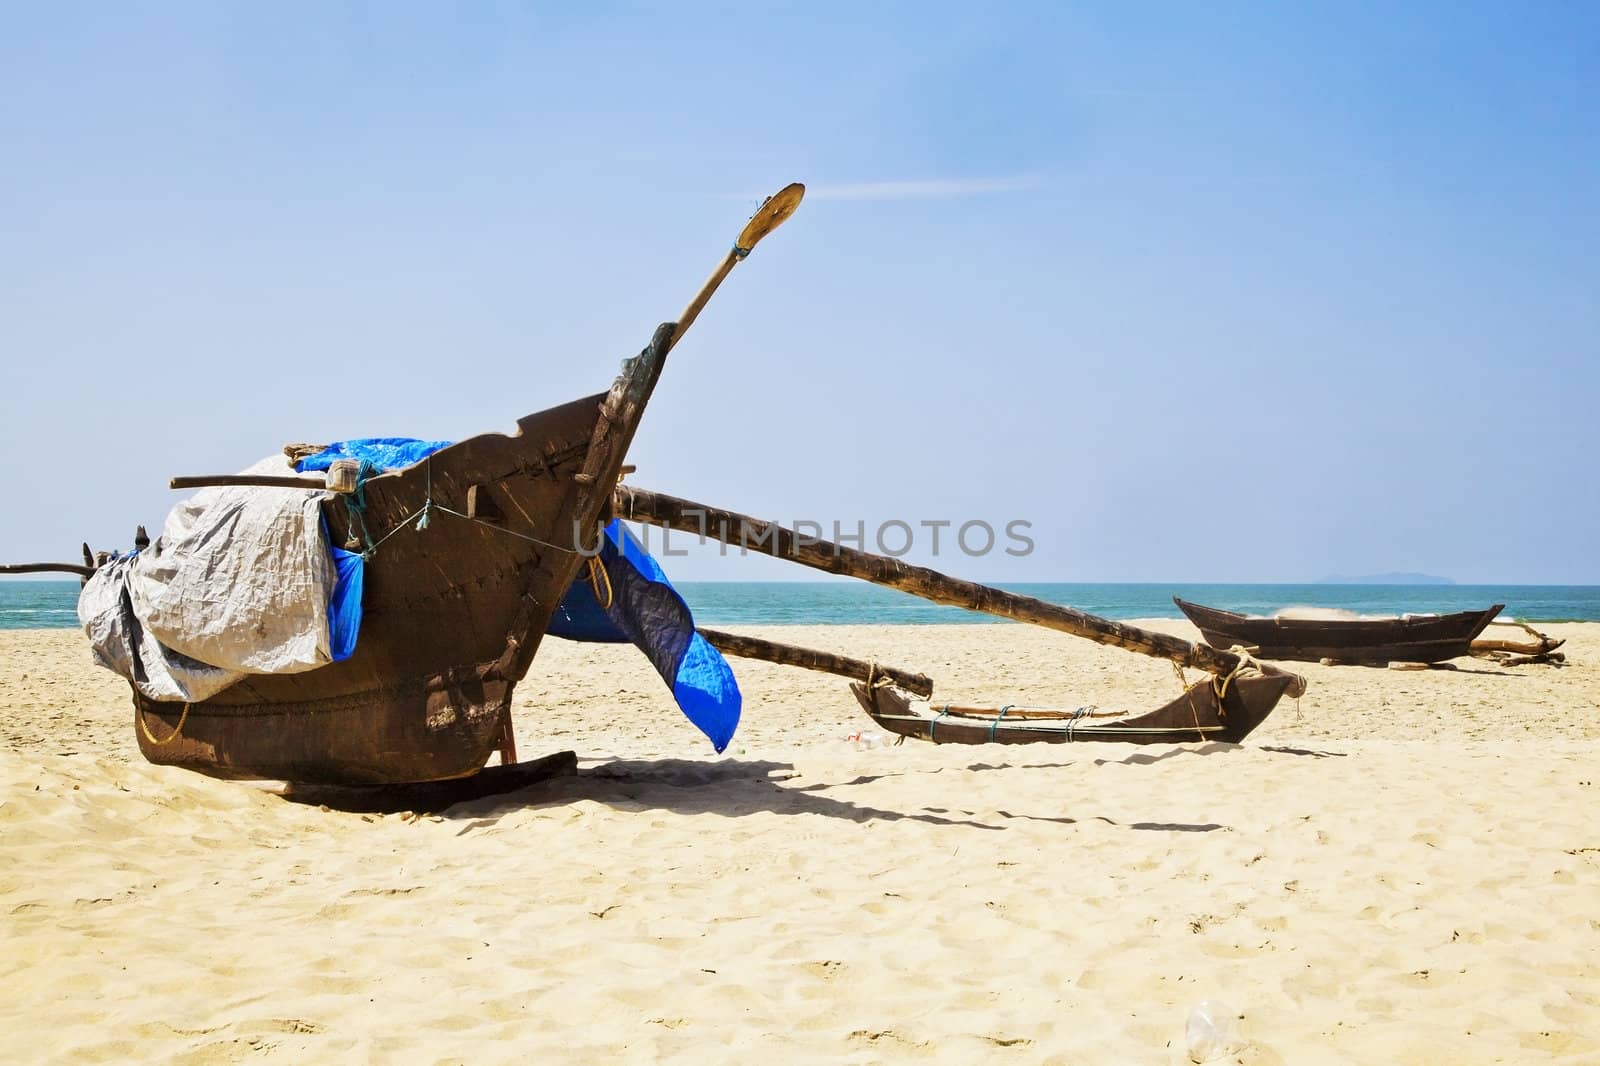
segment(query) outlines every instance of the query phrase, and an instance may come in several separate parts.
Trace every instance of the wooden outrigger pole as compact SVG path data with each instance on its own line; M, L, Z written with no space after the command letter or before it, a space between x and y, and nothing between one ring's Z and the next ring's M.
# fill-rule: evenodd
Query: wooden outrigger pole
M702 627L697 630L702 637L724 654L829 673L862 681L884 678L903 689L923 698L929 698L933 690L933 681L925 675L913 673L897 668L820 650L785 644L745 635L727 633Z
M926 568L816 538L799 536L792 530L773 522L628 485L620 485L615 493L615 516L745 546L758 545L761 551L825 572L849 576L904 591L930 601L1046 627L1226 677L1233 675L1245 662L1236 654L1073 609L957 578ZM1287 693L1298 698L1305 690L1305 679L1268 664L1255 664L1264 674L1291 678Z

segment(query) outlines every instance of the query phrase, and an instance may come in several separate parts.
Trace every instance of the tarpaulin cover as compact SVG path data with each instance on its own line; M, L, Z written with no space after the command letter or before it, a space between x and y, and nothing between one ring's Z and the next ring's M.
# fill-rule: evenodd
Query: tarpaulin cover
M366 462L380 472L406 467L420 461L435 452L449 446L449 441L427 441L410 438L383 437L353 439L330 444L321 451L300 460L295 466L299 472L326 471L335 460L347 459Z
M353 629L335 637L329 608L342 572L325 541L320 505L327 493L255 487L206 488L173 508L158 539L141 552L120 558L96 571L81 593L77 611L99 662L130 679L145 696L158 700L196 702L206 699L247 675L303 672L328 664L353 647ZM254 465L244 473L286 475L292 470L281 453ZM359 597L359 575L344 590Z
M603 609L587 569L582 570L554 614L546 632L573 640L603 642L633 642L643 651L672 690L681 711L711 740L718 754L725 750L739 723L742 701L734 674L720 653L695 631L691 612L657 563L619 520L613 520L606 530L598 557L606 572L599 586L602 597L609 583L611 604Z

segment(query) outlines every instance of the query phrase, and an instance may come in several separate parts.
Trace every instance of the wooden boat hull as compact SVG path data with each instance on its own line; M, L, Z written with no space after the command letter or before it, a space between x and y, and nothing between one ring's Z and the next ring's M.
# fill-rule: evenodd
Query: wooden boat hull
M1240 645L1257 649L1252 653L1262 659L1306 661L1334 660L1343 663L1380 665L1387 662L1435 663L1469 654L1472 642L1504 608L1497 604L1486 610L1394 619L1342 620L1279 618L1256 618L1187 602L1174 596L1174 602L1200 630L1206 642L1217 649Z
M1072 742L1173 743L1212 741L1239 743L1264 721L1296 679L1287 674L1235 677L1219 701L1210 678L1198 683L1161 708L1141 716L1112 720L1075 716L1070 711L1057 715L1007 719L1002 713L942 712L931 706L925 711L913 707L908 697L890 687L852 683L850 687L865 711L880 727L894 734L941 743L979 744L1066 743Z
M207 700L187 706L153 701L134 692L137 743L147 759L219 776L330 784L412 783L473 774L497 750L516 684L528 670L549 619L584 562L574 539L592 536L606 515L623 458L672 336L671 324L659 328L649 348L627 364L612 390L520 419L516 433L479 435L441 450L422 463L366 481L365 526L373 542L385 538L366 563L362 630L352 658L305 673L249 676ZM350 534L352 521L342 496L324 503L324 516L336 540Z

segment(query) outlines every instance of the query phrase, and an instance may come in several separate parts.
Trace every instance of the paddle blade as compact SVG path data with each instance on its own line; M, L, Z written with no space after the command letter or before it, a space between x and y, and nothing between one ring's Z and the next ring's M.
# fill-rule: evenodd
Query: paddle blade
M746 225L737 239L736 246L747 253L758 242L789 218L799 206L804 194L804 184L792 183L777 193L767 198Z

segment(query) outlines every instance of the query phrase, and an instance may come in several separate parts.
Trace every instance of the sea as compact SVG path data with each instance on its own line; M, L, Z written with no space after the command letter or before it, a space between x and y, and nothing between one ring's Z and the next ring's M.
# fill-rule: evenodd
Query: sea
M1335 608L1361 615L1396 615L1406 613L1446 613L1505 604L1501 618L1532 622L1600 621L1600 586L1282 584L1042 583L1001 585L1003 589L1113 619L1182 617L1172 601L1173 596L1223 609L1265 615L1290 607ZM683 582L676 585L701 625L877 624L886 625L1004 622L957 608L938 606L900 592L860 582ZM0 629L76 628L77 581L0 580Z

